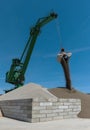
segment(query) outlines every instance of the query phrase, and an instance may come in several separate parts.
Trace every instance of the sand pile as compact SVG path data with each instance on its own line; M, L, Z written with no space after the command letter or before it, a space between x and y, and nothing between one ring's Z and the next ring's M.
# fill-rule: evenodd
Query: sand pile
M45 100L55 98L57 98L46 89L39 85L32 83L28 83L30 84L25 85L22 87L16 89L5 94L1 96L0 95L0 100L9 100L24 99L39 98L43 98Z
M74 90L71 91L65 88L51 88L53 89L49 89L49 93L50 92L54 95L59 98L76 98L81 99L81 107L82 111L80 112L79 117L84 118L90 118L90 95L89 94L85 94L76 90L72 89Z

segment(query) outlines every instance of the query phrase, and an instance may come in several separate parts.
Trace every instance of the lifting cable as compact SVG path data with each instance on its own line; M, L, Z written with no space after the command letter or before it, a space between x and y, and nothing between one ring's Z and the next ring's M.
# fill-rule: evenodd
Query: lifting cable
M59 40L60 45L60 49L63 48L62 40L61 36L60 27L59 19L58 18L54 21L56 21L56 28Z

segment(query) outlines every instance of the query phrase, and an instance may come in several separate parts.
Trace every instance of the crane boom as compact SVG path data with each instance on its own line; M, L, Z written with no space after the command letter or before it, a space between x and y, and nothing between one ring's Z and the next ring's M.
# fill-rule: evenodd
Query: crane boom
M18 58L12 60L12 64L10 69L11 70L7 72L6 75L6 82L13 84L17 87L16 88L23 85L24 83L25 77L24 75L26 71L28 64L29 63L32 52L37 38L40 32L41 27L43 26L54 19L57 18L57 14L55 13L51 13L49 16L38 19L38 21L37 21L35 26L31 28L30 32L30 36L23 52L20 59L16 59Z

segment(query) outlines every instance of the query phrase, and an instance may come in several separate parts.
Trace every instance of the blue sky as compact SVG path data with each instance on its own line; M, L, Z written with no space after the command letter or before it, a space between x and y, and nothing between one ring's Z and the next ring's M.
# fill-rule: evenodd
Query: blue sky
M65 86L65 81L63 71L61 65L56 61L57 53L60 51L61 45L66 49L64 50L72 52L72 56L70 60L70 71L71 75L72 85L74 88L86 93L89 92L90 94L90 58L90 25L90 1L88 0L44 0L46 1L40 0L0 0L0 55L1 56L0 63L0 93L3 93L3 90L8 89L13 87L14 86L5 82L5 73L10 69L11 61L14 58L20 58L27 41L29 36L30 29L35 23L38 19L39 18L46 16L53 10L58 14L58 19L54 20L43 27L35 45L30 62L27 69L25 77L26 78L25 83L26 84L30 82L33 82L41 85L48 88L63 86ZM57 29L58 26L58 31Z

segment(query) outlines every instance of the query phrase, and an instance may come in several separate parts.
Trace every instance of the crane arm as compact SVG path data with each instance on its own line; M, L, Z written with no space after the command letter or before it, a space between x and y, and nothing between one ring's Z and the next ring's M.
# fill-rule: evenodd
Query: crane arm
M31 56L33 50L37 37L40 32L40 28L49 22L57 17L57 14L53 13L51 13L48 17L44 17L39 19L36 24L31 30L30 33L30 37L27 44L29 45L27 45L26 46L27 49L27 46L29 46L26 56L22 70L22 74L24 74L27 68L27 66L29 62L29 60ZM26 51L24 51L21 57L21 61L22 59L24 55L24 53Z
M26 71L28 64L29 63L32 52L37 38L40 32L40 28L49 22L56 18L57 18L57 14L53 13L52 12L49 16L38 19L38 21L37 21L35 26L31 28L30 32L30 36L23 52L20 59L14 59L12 60L12 64L9 72L6 73L6 82L8 82L15 85L17 87L21 86L22 84L23 86L24 79L25 81L24 75Z

